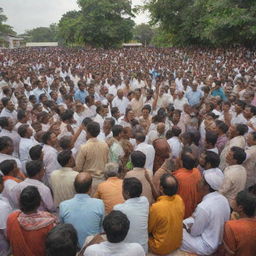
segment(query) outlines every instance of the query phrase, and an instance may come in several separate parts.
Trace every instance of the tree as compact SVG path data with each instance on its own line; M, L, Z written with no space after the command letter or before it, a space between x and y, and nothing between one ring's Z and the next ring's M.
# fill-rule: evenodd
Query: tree
M103 48L115 47L124 42L132 39L132 30L135 22L131 18L133 14L130 0L89 0L78 0L78 3L81 8L81 11L74 11L64 14L59 23L59 35L63 37L66 43L83 43L98 47L105 47Z
M55 42L57 39L58 28L56 24L51 24L50 27L39 27L29 30L26 31L26 35L29 37L28 41L35 42Z
M5 16L3 13L3 8L0 7L0 33L5 34L9 34L16 35L16 31L15 33L14 31L11 26L10 26L6 24L4 24L7 20L6 14Z
M160 24L163 30L173 35L173 44L186 45L197 44L215 46L223 46L237 43L241 44L254 45L256 42L256 0L170 0L150 0L146 6L151 15L151 22L154 24Z
M134 39L139 41L141 43L145 45L151 44L150 43L154 35L154 31L150 25L142 23L142 24L135 26L134 31Z
M82 27L82 23L81 18L82 18L81 11L70 11L65 14L64 14L59 22L58 27L59 27L58 36L59 40L67 44L70 43L72 44L80 41L81 40L80 36Z

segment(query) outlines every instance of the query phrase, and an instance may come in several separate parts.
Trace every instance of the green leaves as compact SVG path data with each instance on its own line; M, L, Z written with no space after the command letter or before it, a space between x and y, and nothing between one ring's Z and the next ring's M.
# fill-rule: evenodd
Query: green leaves
M256 0L189 0L185 1L181 0L150 0L146 6L146 8L151 12L151 22L160 24L164 31L173 35L173 43L180 45L187 45L194 44L216 46L230 45L236 43L251 45L255 43L256 5Z
M78 43L88 44L97 47L105 47L103 48L115 47L124 42L132 39L132 30L134 23L131 19L133 13L130 0L118 0L120 1L112 0L78 0L78 3L81 8L81 11L75 11L64 14L59 23L59 36L63 38L65 43L71 44Z

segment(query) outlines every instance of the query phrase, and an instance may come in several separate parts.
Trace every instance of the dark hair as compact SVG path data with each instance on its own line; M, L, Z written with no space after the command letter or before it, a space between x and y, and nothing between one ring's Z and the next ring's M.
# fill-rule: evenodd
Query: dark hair
M33 186L28 186L22 190L19 200L20 206L21 211L25 213L33 211L37 209L40 205L41 201L41 197L37 187Z
M93 121L91 118L87 117L83 119L82 123L86 128L88 124Z
M135 151L131 153L131 161L134 167L143 168L145 165L146 159L146 155L140 151Z
M242 136L248 132L248 126L244 124L240 123L238 124L236 124L236 129L239 135Z
M74 111L69 109L67 110L63 113L60 115L62 116L60 116L62 121L67 121L72 119L74 114Z
M214 152L210 151L206 151L205 154L205 163L209 163L211 166L211 168L216 168L218 167L220 163L220 159L219 155Z
M59 142L59 146L64 150L68 150L70 148L72 141L72 137L70 136L64 136L60 138Z
M114 137L115 137L119 136L122 132L123 130L123 126L119 125L114 125L112 129L113 138Z
M220 120L216 120L215 122L217 127L224 133L228 133L227 132L229 128L228 125L224 124L226 123Z
M103 227L106 233L107 239L109 242L114 243L118 243L124 240L127 235L128 232L130 227L130 222L125 214L120 211L112 211L110 214L105 217L103 223Z
M99 135L100 131L100 127L99 123L92 121L93 122L89 122L86 127L87 132L93 137L97 137Z
M151 110L151 106L147 104L148 105L144 105L142 109L143 110L148 110L150 114Z
M79 175L77 176L76 177L76 178L74 182L74 185L76 193L86 193L90 190L92 183L92 178L89 180L82 180L82 181L78 179Z
M46 255L49 256L75 256L77 252L77 248L78 240L77 232L73 226L74 225L70 224L66 223L67 224L60 224L54 227L47 235L45 244L46 250Z
M236 100L235 104L236 104L242 108L243 110L245 108L246 104L244 101L240 100Z
M242 164L246 159L246 154L244 150L245 149L243 149L239 147L233 146L231 149L231 150L233 153L233 157L237 162L237 164Z
M112 108L111 109L111 115L113 116L119 112L119 111L118 107L114 107Z
M173 126L171 130L172 132L172 136L177 136L178 137L181 133L182 132L180 128L177 126Z
M243 212L249 217L254 217L256 212L256 196L249 192L245 191L242 191L238 193L236 197L236 202L238 206L242 206L243 208Z
M163 174L160 179L160 185L163 189L163 191L165 195L172 196L176 194L178 190L178 182L175 176L172 175L168 173L164 174ZM173 177L172 178L174 182L167 182L167 180L169 177Z
M1 162L0 165L0 169L5 176L7 176L16 166L17 168L17 164L15 160L5 160Z
M11 138L7 136L4 136L0 137L0 151L4 150L5 149L11 145L13 145L13 142Z
M9 122L8 117L3 116L5 117L0 117L0 126L3 128L5 128L9 126Z
M106 120L105 121L110 123L110 124L112 128L115 124L115 120L113 118L109 117L104 119Z
M44 144L48 144L47 143L50 139L52 134L54 134L54 132L50 131L48 131L44 133L42 137L42 141Z
M216 142L217 142L218 136L215 132L209 131L208 132L207 130L205 139L206 143L212 144L211 145L215 146Z
M72 155L72 151L70 150L65 150L61 152L60 152L57 157L57 160L62 167L66 166L70 159L71 159Z
M142 185L141 181L134 177L130 177L132 178L125 178L123 181L123 191L127 193L128 194L130 198L140 197L142 192Z
M181 155L181 159L183 164L183 166L185 169L192 170L194 167L195 169L196 163L196 161L194 157L189 154L183 152Z
M27 124L23 124L19 126L18 130L18 134L22 137L24 137L26 134L27 130L29 127L29 125Z
M36 145L30 148L29 153L31 159L34 160L39 160L41 156L43 147L42 146L38 144L39 145Z
M137 141L142 142L144 142L146 138L145 134L141 132L137 132L139 133L136 133L135 137Z
M26 171L29 178L31 178L35 176L44 168L43 161L39 160L33 160L26 163Z
M4 107L6 107L7 106L9 101L10 101L10 98L6 97L3 97L1 100Z
M25 111L20 109L20 110L17 111L17 117L18 121L19 121L26 117L26 112Z

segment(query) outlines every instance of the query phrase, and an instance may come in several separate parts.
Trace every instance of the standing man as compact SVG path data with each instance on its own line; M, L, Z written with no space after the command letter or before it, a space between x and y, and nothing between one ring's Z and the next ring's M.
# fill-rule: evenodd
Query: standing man
M79 172L89 172L94 179L93 184L93 190L100 182L104 181L104 172L105 166L108 161L108 157L109 149L107 144L103 141L99 141L97 138L100 132L100 125L96 122L90 122L86 128L86 133L87 141L85 144L81 145L80 149L77 154L76 161L76 170Z

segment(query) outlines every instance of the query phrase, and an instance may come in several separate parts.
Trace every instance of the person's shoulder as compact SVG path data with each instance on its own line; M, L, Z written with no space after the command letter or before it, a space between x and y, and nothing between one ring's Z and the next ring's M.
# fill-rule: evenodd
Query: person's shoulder
M129 251L130 255L139 256L144 256L145 254L143 247L138 243L128 243L126 244L127 246L126 250Z
M98 255L99 252L103 252L101 251L104 250L104 241L103 243L91 245L92 246L87 247L84 253L84 256L93 256Z
M89 202L90 201L96 205L100 206L104 206L103 200L95 198L89 198Z

